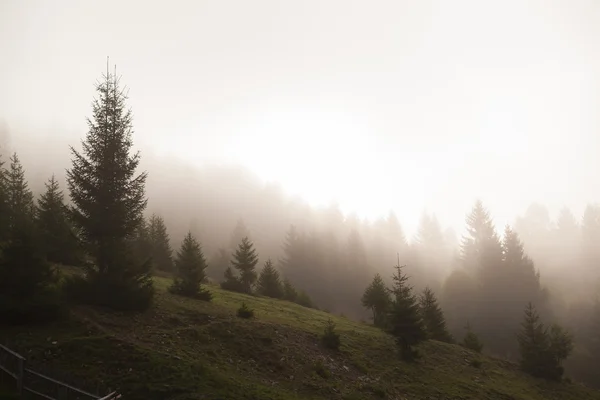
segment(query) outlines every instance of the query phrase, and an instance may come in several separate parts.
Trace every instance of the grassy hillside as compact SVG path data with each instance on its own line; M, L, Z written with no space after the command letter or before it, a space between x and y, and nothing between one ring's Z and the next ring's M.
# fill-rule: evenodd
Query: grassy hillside
M426 342L419 347L423 358L412 365L398 360L392 338L370 326L333 316L342 337L342 346L339 352L322 349L318 338L330 315L286 302L225 292L213 287L214 299L212 303L176 297L167 292L168 279L156 278L158 292L155 307L141 316L117 315L87 308L75 308L71 320L44 327L2 331L0 339L19 349L33 364L70 377L73 382L85 381L87 387L98 385L119 389L127 399L442 399L534 400L539 399L575 400L600 399L600 393L575 384L546 382L531 378L519 372L514 364L477 355L460 347L437 342ZM243 300L256 311L256 319L250 320L237 319L235 312Z

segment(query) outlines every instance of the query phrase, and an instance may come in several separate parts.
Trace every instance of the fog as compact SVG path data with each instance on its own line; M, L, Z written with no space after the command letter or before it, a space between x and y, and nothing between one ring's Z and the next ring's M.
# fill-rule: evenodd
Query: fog
M456 257L468 214L478 198L489 211L499 235L509 223L520 235L555 303L554 311L566 313L570 303L590 300L597 292L598 260L588 221L600 222L592 206L600 197L598 181L600 138L600 4L594 1L444 1L318 2L238 1L104 2L7 0L0 2L0 145L4 158L17 151L36 192L54 172L64 188L64 170L70 166L69 145L79 148L94 95L94 83L108 67L115 68L129 91L129 102L134 114L134 144L142 153L142 169L148 171L148 212L164 216L175 248L188 229L198 236L210 260L222 249L231 250L235 225L243 220L262 257L280 260L285 235L292 224L307 234L317 231L327 254L354 250L347 262L369 264L349 278L359 293L376 271L388 277L399 252L414 274L418 288L428 284L440 289L450 273L460 267ZM340 301L315 289L311 294L323 307L361 317L359 302ZM564 231L568 208L576 223L568 234Z

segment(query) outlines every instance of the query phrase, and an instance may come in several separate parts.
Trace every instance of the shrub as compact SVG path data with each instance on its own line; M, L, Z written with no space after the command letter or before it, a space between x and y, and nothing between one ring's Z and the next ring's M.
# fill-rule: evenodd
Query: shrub
M334 350L338 350L340 346L340 336L335 330L336 324L329 318L326 325L324 332L321 338L322 343L326 347Z
M331 375L330 371L329 371L323 363L322 360L318 360L314 365L314 369L316 373L316 374L325 379L328 379Z
M237 316L241 318L249 319L254 317L254 311L251 309L243 302L241 306L237 311Z

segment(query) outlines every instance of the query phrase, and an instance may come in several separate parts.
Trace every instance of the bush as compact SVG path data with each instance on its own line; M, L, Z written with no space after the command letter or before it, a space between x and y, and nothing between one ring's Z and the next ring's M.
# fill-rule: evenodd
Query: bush
M340 336L335 330L336 324L329 318L323 334L321 338L322 343L326 347L334 350L338 350L340 346Z
M314 369L316 373L316 374L325 379L328 379L331 375L330 371L326 368L322 361L323 360L318 360L314 365Z
M245 303L242 303L241 307L237 310L237 316L241 318L249 319L254 317L254 311L248 307Z

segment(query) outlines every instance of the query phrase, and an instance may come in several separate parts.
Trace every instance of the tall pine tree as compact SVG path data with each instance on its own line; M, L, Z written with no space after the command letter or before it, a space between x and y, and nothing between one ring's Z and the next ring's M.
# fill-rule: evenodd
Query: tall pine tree
M420 311L422 316L423 324L429 338L435 340L451 343L453 340L446 327L445 319L441 308L438 303L436 296L430 288L426 287L423 291L419 298Z
M283 289L279 274L279 273L274 267L271 259L268 259L260 273L257 284L257 292L262 295L269 297L276 298L283 298Z
M395 266L396 272L393 276L392 299L392 303L388 317L388 324L390 333L395 336L403 358L407 360L412 360L418 355L412 347L427 338L419 312L419 308L416 296L413 294L412 289L408 282L408 276L402 271L403 267L399 263Z
M252 293L252 287L256 281L257 275L255 268L258 261L258 256L253 244L248 237L244 237L233 255L233 258L231 262L232 266L238 271L239 275L238 279L241 285L241 290L245 293Z
M146 172L135 175L141 157L138 152L131 154L133 125L131 110L126 109L126 92L120 88L118 78L108 72L96 86L99 97L92 102L93 118L88 120L89 130L82 144L83 152L78 152L72 147L72 168L67 171L68 186L73 204L73 221L80 229L81 236L94 262L87 274L88 285L81 285L76 296L84 296L86 300L117 308L143 309L150 304L153 294L153 287L150 275L151 263L137 265L132 254L131 239L142 221L147 202L145 195Z
M5 163L2 159L0 154L0 245L8 239L9 225L9 211L8 204L7 181L7 172L4 166Z
M47 258L51 262L69 265L77 265L81 260L79 253L79 244L69 219L69 211L64 201L64 196L54 175L45 183L46 191L42 194L38 200L38 209L36 221L43 239Z
M387 314L391 304L391 297L387 288L386 287L380 274L377 273L370 285L365 290L361 299L363 307L370 309L373 315L373 322L375 326L381 327L385 326Z
M149 233L152 249L152 257L153 265L160 271L170 272L173 270L172 249L171 249L169 236L163 218L155 214L150 217L149 224Z
M6 190L8 205L8 226L11 230L22 224L30 222L35 217L35 207L33 194L29 187L25 176L25 172L16 153L14 153L10 160L9 170L6 173Z
M188 232L175 259L175 276L170 290L174 293L189 297L194 297L206 300L210 300L211 297L209 293L200 286L206 277L205 272L207 264L200 245L191 233L192 232Z

